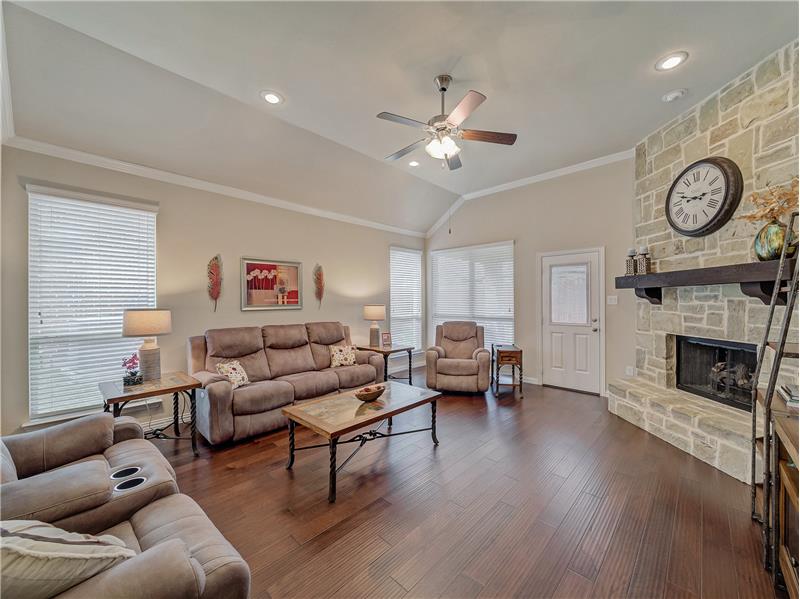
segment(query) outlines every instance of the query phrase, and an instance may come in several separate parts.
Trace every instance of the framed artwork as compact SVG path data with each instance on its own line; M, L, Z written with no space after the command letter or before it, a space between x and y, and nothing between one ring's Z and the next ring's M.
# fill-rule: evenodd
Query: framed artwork
M302 309L302 264L298 262L290 262L253 258L241 258L241 311L255 310Z
M389 347L392 345L391 334L390 332L383 332L382 335L382 346L385 347Z

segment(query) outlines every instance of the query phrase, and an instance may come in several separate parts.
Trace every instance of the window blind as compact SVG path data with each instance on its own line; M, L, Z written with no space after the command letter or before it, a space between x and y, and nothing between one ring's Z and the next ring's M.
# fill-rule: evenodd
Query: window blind
M121 337L123 310L127 308L156 307L156 284L155 211L148 208L141 209L79 199L29 192L28 320L29 342L29 408L31 419L102 406L102 400L97 384L102 381L120 379L123 373L122 358L136 351L142 340Z
M390 247L390 327L393 345L413 346L416 350L422 347L422 251L396 247Z
M513 241L495 244L431 251L432 312L432 322L434 326L453 320L475 321L484 327L484 341L487 348L493 343L514 343L514 250Z

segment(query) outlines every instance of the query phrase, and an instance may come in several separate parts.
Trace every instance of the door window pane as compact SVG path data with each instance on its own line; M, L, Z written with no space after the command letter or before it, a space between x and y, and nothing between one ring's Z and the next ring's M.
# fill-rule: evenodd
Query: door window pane
M562 265L554 265L550 267L551 323L556 324L588 324L588 276L589 266L586 262L582 264Z

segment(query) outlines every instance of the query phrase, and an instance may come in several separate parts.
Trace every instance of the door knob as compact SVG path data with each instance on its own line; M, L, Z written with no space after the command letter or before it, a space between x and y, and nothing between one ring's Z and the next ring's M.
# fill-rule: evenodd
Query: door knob
M598 322L598 318L592 318L591 322L594 323Z
M598 332L599 330L599 328L597 327L592 327L592 332Z

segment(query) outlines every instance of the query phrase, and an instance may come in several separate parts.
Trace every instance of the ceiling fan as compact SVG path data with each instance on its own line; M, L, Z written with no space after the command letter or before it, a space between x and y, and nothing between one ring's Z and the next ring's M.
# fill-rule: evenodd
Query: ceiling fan
M449 115L445 113L445 94L452 80L451 76L444 74L436 77L434 81L441 96L441 113L424 122L386 112L378 113L378 118L424 130L427 133L425 137L386 157L386 161L394 161L424 145L427 153L432 157L443 161L451 171L463 166L458 153L462 152L455 139L513 145L517 139L517 134L459 128L461 125L480 104L486 100L486 96L473 90L469 91Z

